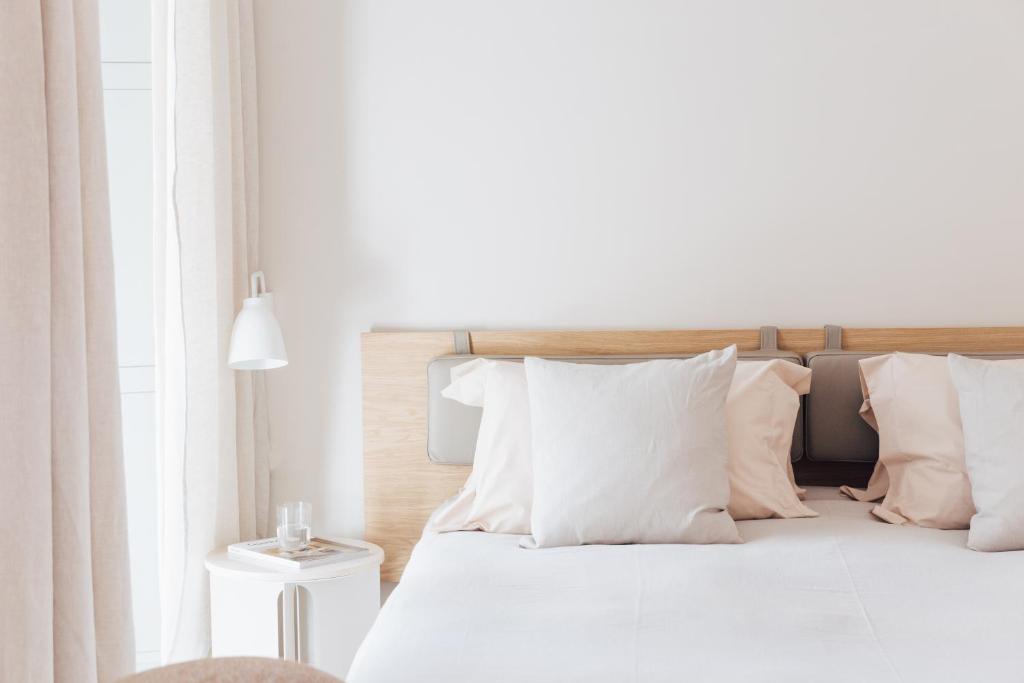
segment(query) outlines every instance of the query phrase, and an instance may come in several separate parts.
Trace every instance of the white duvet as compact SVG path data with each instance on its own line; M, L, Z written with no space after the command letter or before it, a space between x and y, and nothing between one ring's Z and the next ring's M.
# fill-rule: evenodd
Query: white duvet
M809 505L822 514L818 519L764 520L738 523L745 544L708 546L680 545L596 546L531 550L518 547L519 536L466 532L425 535L356 658L347 680L351 683L497 681L726 681L872 681L1024 681L1024 552L980 553L965 548L966 532L891 526L871 517L869 504L836 499L833 489L811 489Z

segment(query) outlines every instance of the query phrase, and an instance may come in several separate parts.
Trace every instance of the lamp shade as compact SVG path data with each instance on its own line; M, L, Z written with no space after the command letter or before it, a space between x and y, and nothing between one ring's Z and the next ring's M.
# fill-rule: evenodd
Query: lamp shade
M244 299L242 308L235 319L229 347L228 364L230 368L238 370L260 370L278 368L288 364L287 356L280 326L273 312L273 295L267 292L258 293L259 284L265 284L262 272L253 274L253 296Z

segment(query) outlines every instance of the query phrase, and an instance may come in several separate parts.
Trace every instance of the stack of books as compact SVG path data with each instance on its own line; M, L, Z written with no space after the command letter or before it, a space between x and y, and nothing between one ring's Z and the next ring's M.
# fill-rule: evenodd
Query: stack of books
M281 569L297 571L321 565L347 561L365 556L370 552L364 548L314 537L306 547L298 550L288 551L279 548L277 538L268 538L231 544L228 548L229 555L238 559L255 561Z

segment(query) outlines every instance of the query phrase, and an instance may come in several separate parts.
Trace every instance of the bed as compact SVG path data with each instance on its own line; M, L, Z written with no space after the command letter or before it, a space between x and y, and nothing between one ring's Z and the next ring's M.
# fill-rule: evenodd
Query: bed
M745 544L733 546L640 545L596 546L528 551L519 548L517 536L471 532L425 535L357 656L348 678L351 683L412 681L1011 681L1024 679L1024 553L983 554L964 548L965 532L893 527L870 516L870 504L841 499L834 488L811 488L807 497L820 518L739 522Z
M372 373L395 371L370 363L367 432L367 517L371 540L390 542L402 578L358 653L347 680L351 683L413 681L1024 681L1024 552L978 553L965 548L966 531L946 531L884 524L870 514L871 504L848 500L832 486L809 486L807 500L819 518L739 522L743 545L650 545L596 546L523 550L518 536L477 532L425 533L409 542L403 536L422 523L451 487L449 467L424 463L427 414L410 418L409 403L400 409L401 422L394 422L394 403L372 402L380 387ZM870 462L871 434L829 420L823 405L850 404L850 397L826 389L804 408L806 451L793 456L804 461L804 481L858 476ZM1024 347L1024 329L1012 328L1012 337L1001 340L990 332L957 339L932 336L909 342L898 334L863 342L882 349L909 343L913 348L1000 351ZM835 373L849 385L846 353L833 348L814 372ZM395 459L416 448L419 463L398 480ZM498 352L518 353L538 339L518 345L506 338ZM386 441L393 447L387 464L374 459ZM392 399L402 399L401 382L389 382ZM420 380L409 402L426 400ZM384 480L401 489L383 492ZM406 545L415 547L405 566ZM637 352L626 343L618 353Z

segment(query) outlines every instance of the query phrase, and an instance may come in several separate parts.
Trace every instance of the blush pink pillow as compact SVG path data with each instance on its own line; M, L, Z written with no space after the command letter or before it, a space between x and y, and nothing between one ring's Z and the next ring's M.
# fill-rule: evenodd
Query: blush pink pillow
M957 392L953 384L946 356L896 353L860 360L860 378L865 401L861 411L863 418L879 432L879 459L866 491L842 487L843 493L862 501L882 501L872 511L878 518L891 523L945 529L967 529L975 511L965 462L964 443Z
M791 451L793 433L800 402L799 396L809 392L811 381L811 369L784 360L777 359L768 361L750 361L738 363L727 398L727 420L729 447L728 466L731 492L728 510L735 520L774 518L816 517L816 513L801 502L793 478Z

